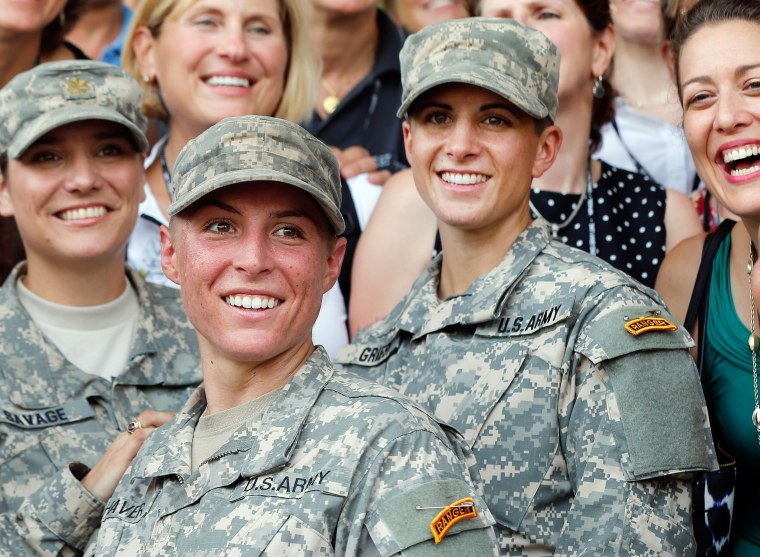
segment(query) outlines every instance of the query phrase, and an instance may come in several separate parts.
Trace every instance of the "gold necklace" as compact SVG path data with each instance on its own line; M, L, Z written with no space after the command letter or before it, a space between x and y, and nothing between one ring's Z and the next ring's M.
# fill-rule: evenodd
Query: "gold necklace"
M322 103L323 108L328 115L333 113L337 107L340 102L340 98L338 97L337 92L327 81L324 77L321 81L324 88L327 90L328 94L324 99Z
M753 294L751 284L751 274L754 261L754 248L750 241L750 253L747 266L748 278L750 285L750 307L751 313L750 317L751 327L751 334L748 340L748 345L751 353L752 361L753 382L754 394L754 409L752 415L752 422L758 433L758 441L760 444L760 403L758 393L757 360L756 354L760 339L755 334L755 326L756 312Z

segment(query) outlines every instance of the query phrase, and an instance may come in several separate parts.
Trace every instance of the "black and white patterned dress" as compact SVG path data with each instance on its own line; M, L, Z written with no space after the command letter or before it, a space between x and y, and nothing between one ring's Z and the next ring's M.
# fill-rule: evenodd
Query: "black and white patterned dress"
M661 263L665 254L666 231L664 222L666 201L666 191L658 184L645 175L613 167L602 161L602 173L599 181L593 185L591 195L584 201L585 205L571 222L559 230L557 238L567 244L585 251L591 251L589 246L595 244L596 255L648 286L653 286ZM552 223L562 223L571 213L581 197L577 194L568 194L532 189L530 200L543 217Z

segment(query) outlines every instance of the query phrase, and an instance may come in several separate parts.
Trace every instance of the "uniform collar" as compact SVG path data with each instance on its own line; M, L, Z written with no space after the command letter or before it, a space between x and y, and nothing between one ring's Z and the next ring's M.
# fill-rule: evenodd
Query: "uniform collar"
M30 317L19 301L16 291L16 281L26 274L26 262L20 262L0 289L0 304L6 316L0 321L0 337L9 351L0 360L0 368L10 401L18 407L31 410L59 406L86 391L87 387L104 380L82 371L67 360L54 344L50 343ZM158 350L167 348L154 341L151 332L159 328L150 295L142 279L134 272L127 270L127 277L137 294L140 308L138 330L130 354L128 371L114 381L126 380L129 384L140 385L164 384L172 380L156 368L151 376L147 376L141 366L133 364L137 359L155 354Z
M289 461L312 408L335 371L324 349L318 347L280 392L264 413L257 427L244 427L236 431L220 450L224 452L246 453L237 459L241 466L236 466L229 479L233 481L240 477L254 477L282 467ZM189 476L190 472L191 449L194 429L206 405L204 390L200 386L170 424L149 437L145 448L136 459L133 466L133 475L139 477L155 477L169 475Z
M551 240L550 230L544 221L537 219L530 224L518 237L497 266L477 278L464 293L439 301L437 295L442 259L441 255L434 259L412 288L411 292L392 325L396 328L411 333L415 339L450 325L468 325L486 322L498 317L502 313L504 303L517 281L527 270L537 256Z

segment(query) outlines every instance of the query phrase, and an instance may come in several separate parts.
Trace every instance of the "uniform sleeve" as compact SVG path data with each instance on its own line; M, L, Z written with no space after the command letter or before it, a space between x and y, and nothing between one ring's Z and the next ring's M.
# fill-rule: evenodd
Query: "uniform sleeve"
M600 556L649 555L681 557L693 555L695 551L691 520L691 477L716 465L714 451L709 435L709 424L696 370L687 349L692 340L663 309L653 304L639 306L627 304L596 314L578 338L568 391L561 394L560 413L561 448L564 454L574 497L556 547L556 555L591 555Z
M347 504L341 520L338 537L345 536L346 555L387 557L401 555L406 557L443 556L468 554L481 556L498 555L497 543L493 529L494 520L479 493L470 481L466 467L449 444L432 432L421 430L399 436L373 456ZM443 534L435 541L433 532L435 528Z
M569 556L589 555L611 557L634 555L641 556L688 557L696 553L691 524L691 483L676 476L664 474L645 479L635 479L632 474L630 456L625 450L617 431L616 411L613 393L606 393L590 403L582 398L576 402L563 442L574 496L556 546L556 555Z
M38 555L43 556L72 555L81 555L90 538L99 526L104 504L81 484L79 478L87 472L82 465L72 465L63 470L38 491L27 497L17 512L3 514L0 526L0 556Z

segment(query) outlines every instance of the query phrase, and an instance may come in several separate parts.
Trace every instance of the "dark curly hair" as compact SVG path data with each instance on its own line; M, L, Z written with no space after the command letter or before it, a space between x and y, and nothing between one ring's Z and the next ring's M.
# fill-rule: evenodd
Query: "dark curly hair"
M614 100L616 93L608 79L603 79L604 94L602 98L593 97L592 118L589 140L591 152L595 152L600 147L602 139L601 130L605 124L612 121L615 113ZM612 22L609 4L609 0L574 0L584 14L592 30L597 33L603 32ZM468 8L471 15L479 15L481 0L468 0Z

